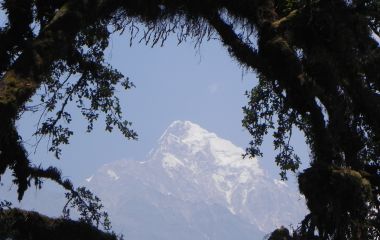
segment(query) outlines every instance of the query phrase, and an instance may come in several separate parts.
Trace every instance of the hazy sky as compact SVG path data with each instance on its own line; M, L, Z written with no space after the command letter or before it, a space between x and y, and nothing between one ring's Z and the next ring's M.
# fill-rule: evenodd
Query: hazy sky
M92 133L85 133L85 122L78 114L74 114L72 126L75 132L68 146L64 147L61 160L57 161L47 150L46 143L41 143L32 158L36 164L41 163L46 166L50 164L56 165L61 168L64 176L72 179L75 183L79 183L96 171L102 164L112 161L123 159L129 159L142 160L146 155L169 124L175 120L190 120L243 148L247 147L250 139L249 135L240 124L243 117L242 108L247 102L245 91L251 89L256 83L255 74L245 72L228 54L224 47L216 41L204 42L200 48L194 48L194 44L190 42L178 45L174 39L169 40L164 47L151 47L136 43L130 48L128 36L113 36L107 56L108 61L132 81L137 87L126 91L120 90L118 94L124 109L126 119L133 122L133 128L139 135L139 139L135 141L124 139L117 130L110 134L105 132L103 122L99 121ZM24 140L30 144L34 144L34 138L29 137L35 128L36 117L27 115L17 124L24 135ZM269 141L264 146L264 159L263 164L273 172L278 172L275 168L273 162L273 150ZM295 141L303 159L307 159L307 151L301 137L296 136ZM34 149L31 145L28 149Z

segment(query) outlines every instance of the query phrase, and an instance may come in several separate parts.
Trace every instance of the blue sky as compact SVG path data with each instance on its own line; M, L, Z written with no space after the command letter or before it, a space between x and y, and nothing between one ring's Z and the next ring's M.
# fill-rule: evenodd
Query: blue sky
M240 125L243 117L242 108L247 102L245 91L251 89L256 83L256 78L254 74L245 72L228 54L224 47L215 40L203 43L200 48L194 48L194 44L189 42L178 45L175 39L169 39L163 47L152 47L136 43L129 47L129 37L114 35L106 55L109 62L132 81L137 87L126 91L120 90L118 94L122 103L126 120L133 121L133 128L139 135L139 139L135 141L124 139L119 132L105 133L103 121L99 121L91 134L85 133L85 123L78 114L74 114L72 127L76 134L71 138L70 145L64 147L62 159L58 161L47 151L46 142L41 142L36 153L30 156L36 164L41 163L45 166L53 164L62 169L63 176L68 177L78 184L93 173L103 164L112 161L123 159L129 159L142 160L150 149L154 147L157 140L169 124L175 120L190 120L243 148L247 147L250 139L249 133ZM33 144L35 140L30 136L35 128L36 116L26 115L18 124L26 142ZM263 147L264 154L263 165L273 173L279 172L273 163L274 154L269 137ZM299 133L294 140L302 158L307 160L307 150Z

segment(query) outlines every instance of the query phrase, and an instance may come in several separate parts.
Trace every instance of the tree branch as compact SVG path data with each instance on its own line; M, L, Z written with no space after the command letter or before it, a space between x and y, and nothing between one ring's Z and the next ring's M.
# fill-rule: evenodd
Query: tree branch
M257 50L255 50L250 46L242 41L234 31L232 26L228 24L221 18L219 14L216 13L211 16L207 15L204 16L208 21L216 30L221 38L222 42L228 47L229 53L235 57L240 63L244 63L249 67L253 69L260 69L262 64L257 52Z

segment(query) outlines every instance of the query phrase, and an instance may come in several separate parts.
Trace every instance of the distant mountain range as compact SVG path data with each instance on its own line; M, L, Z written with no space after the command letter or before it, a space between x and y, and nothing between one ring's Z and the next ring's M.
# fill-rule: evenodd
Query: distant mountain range
M288 186L286 182L270 178L261 167L257 158L242 158L243 150L227 140L218 137L215 133L211 133L197 125L188 121L175 121L167 129L158 141L157 146L148 154L147 158L140 161L127 160L110 163L103 166L92 176L87 179L87 186L91 189L101 198L109 213L116 232L122 232L127 240L250 240L261 239L268 233L280 226L296 225L306 213L304 198L296 191Z

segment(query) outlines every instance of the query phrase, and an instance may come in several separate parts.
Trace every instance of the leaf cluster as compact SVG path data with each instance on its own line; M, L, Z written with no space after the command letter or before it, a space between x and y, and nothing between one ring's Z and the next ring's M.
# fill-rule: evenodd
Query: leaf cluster
M82 186L74 191L68 192L65 195L67 201L63 209L63 218L69 219L70 215L70 209L76 209L80 216L78 221L82 221L87 224L95 226L99 228L100 225L104 230L109 231L111 230L111 223L108 216L107 212L103 211L103 206L101 203L100 199L87 189Z

